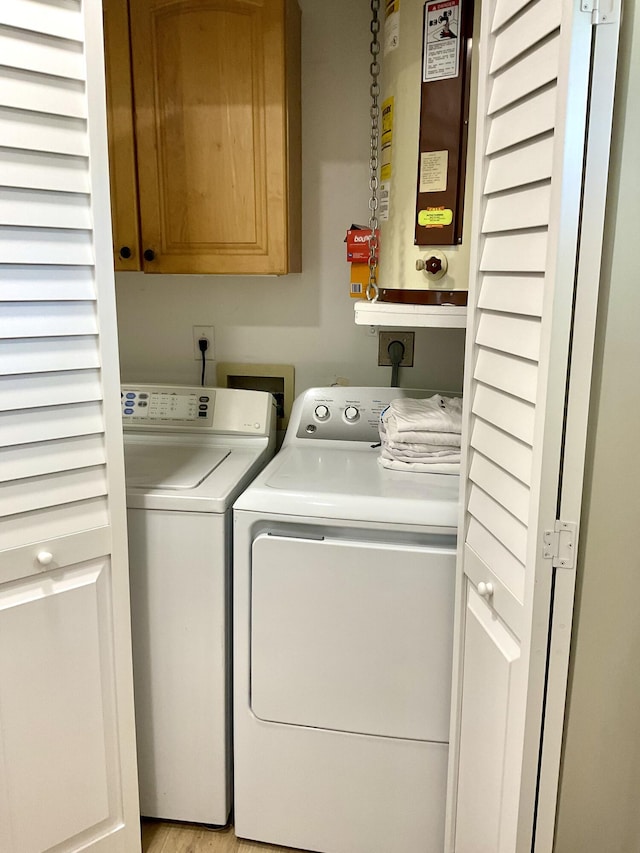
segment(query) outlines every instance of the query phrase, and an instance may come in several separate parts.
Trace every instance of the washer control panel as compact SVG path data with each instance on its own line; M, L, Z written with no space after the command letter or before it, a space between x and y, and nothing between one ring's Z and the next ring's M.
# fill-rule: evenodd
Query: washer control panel
M182 426L212 426L215 394L212 389L180 387L121 386L121 409L124 422Z
M122 385L121 390L121 409L124 428L153 431L204 432L261 436L272 436L275 428L275 400L268 392L239 389L211 388L192 386L137 385Z
M301 440L326 440L359 441L375 443L379 441L379 421L382 413L392 400L404 397L425 398L439 392L431 390L389 388L332 386L325 388L312 388L296 399L284 443Z

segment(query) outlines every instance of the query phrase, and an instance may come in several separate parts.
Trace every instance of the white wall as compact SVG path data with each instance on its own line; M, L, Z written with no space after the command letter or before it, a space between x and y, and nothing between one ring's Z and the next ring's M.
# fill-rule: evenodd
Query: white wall
M640 401L639 378L640 356L637 230L640 219L640 111L640 15L633 0L625 0L609 191L592 408L583 511L572 656L555 849L556 853L638 853L640 849L640 550L638 542L640 515L640 457L637 446L640 433Z
M368 222L369 69L369 3L365 0L300 0L303 25L303 274L279 277L174 276L118 273L117 286L120 347L123 381L199 382L199 368L193 358L192 327L195 323L215 325L216 359L223 361L282 363L295 365L297 393L310 386L331 384L341 376L351 384L389 384L390 368L377 368L377 338L353 323L353 301L349 296L349 273L343 240L349 224ZM462 386L464 332L460 330L423 330L416 332L416 368L401 370L401 384L407 387L436 387L452 391Z

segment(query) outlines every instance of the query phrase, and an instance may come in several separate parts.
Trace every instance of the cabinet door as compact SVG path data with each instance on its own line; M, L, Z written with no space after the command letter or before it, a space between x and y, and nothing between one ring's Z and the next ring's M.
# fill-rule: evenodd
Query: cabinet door
M110 177L114 259L116 271L143 269L139 243L139 221L134 126L128 4L127 0L103 0L107 107Z
M590 99L615 67L615 43L601 51L601 74L593 70L593 19L570 0L544 0L544 9L534 0L487 0L482 7L470 286L466 349L458 591L458 649L451 748L448 851L530 851L538 848L535 835L543 817L553 824L558 770L547 772L544 795L539 769L548 732L556 738L562 726L562 703L555 702L552 731L548 687L554 652L549 633L550 623L571 624L572 593L559 600L556 570L571 574L572 566L558 539L579 522L579 496L568 517L557 518L565 488L579 495L585 443L577 449L578 415L570 431L566 414L578 388L587 400L594 338L588 343L584 319L593 325L599 276L601 236L590 226L606 201L587 192L591 151L598 151L598 170L606 175L610 127L607 112ZM470 583L491 601L491 621L481 607ZM588 290L591 315L575 313ZM607 26L615 33L617 17L607 15ZM581 406L582 428L586 422L588 402ZM580 252L589 243L588 264ZM488 780L486 788L478 787L478 777ZM587 128L588 113L598 118ZM483 736L494 747L483 749Z
M93 850L103 853L131 853L139 848L124 481L113 271L109 208L101 6L92 0L38 3L26 0L0 4L0 348L0 850L4 853Z
M290 259L287 112L286 8L293 14L293 5L282 0L220 0L198 3L187 0L139 0L131 6L131 25L142 242L145 272L222 273L287 273L295 268Z
M71 538L32 548L29 576L0 586L0 849L22 853L50 850L63 843L74 850L108 837L123 820L114 663L114 616L111 604L112 566L109 556L94 557L77 564L63 565L69 551L78 551L77 544ZM42 555L44 547L51 548L53 570L38 573L37 553ZM6 552L0 562L0 570L20 566L20 554L10 561ZM79 551L94 550L87 538ZM109 537L102 537L103 550L109 550ZM115 838L111 850L118 850Z
M463 655L463 667L465 675L465 700L460 723L460 782L458 792L459 817L456 833L456 853L512 853L516 849L515 840L514 810L508 800L517 792L518 766L510 758L511 735L523 714L517 705L517 693L514 689L520 657L519 643L489 605L478 594L474 586L467 583L466 628Z

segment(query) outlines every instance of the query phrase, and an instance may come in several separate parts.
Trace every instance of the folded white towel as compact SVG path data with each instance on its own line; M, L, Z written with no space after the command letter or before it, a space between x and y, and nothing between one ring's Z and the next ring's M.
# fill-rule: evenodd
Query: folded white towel
M383 467L399 471L459 474L462 419L462 401L458 398L451 398L435 395L425 400L406 398L394 399L381 416L379 427L381 442L381 451L379 462Z
M386 459L407 462L421 462L427 464L438 462L445 462L460 463L460 450L455 448L447 449L440 449L436 451L419 454L415 453L406 453L396 450L392 450L383 445L381 448L381 456Z
M396 449L404 451L415 451L422 454L426 450L438 450L442 448L461 447L461 435L454 433L427 432L407 433L402 433L402 440L392 440L389 436L387 430L387 422L384 416L379 425L379 431L381 442L391 449Z
M459 463L434 462L434 463L413 462L409 463L391 459L387 459L380 456L378 459L379 464L388 469L410 473L454 474L459 474Z
M382 415L388 439L392 441L405 441L411 443L426 441L430 443L444 443L443 440L433 442L431 434L453 434L460 435L462 428L462 400L458 398L450 398L439 395L435 395L425 400L409 398L400 398L392 401L388 408ZM429 436L420 434L429 433Z

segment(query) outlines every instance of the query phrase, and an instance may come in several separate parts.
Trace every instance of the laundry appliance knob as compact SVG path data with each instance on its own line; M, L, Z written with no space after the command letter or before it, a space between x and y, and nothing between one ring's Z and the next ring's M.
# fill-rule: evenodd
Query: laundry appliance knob
M354 406L346 406L344 414L346 420L352 422L358 419L359 415L359 410Z

